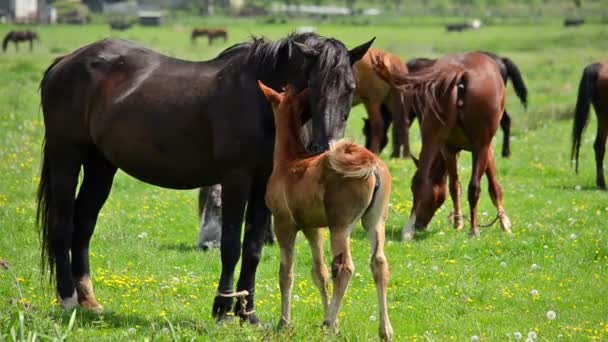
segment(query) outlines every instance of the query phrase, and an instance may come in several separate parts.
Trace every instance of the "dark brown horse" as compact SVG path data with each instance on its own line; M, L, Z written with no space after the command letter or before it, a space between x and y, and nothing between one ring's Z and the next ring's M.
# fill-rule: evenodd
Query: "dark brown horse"
M527 108L528 92L518 67L512 60L506 57L502 57L490 52L481 52L493 58L499 68L501 76L506 86L509 79L512 81L514 89L524 108ZM503 134L502 156L507 157L511 155L510 146L510 139L511 119L506 109L502 117L500 123ZM407 62L408 71L413 73L433 65L436 60L425 58L416 58ZM415 118L415 113L410 113L406 115L404 121L406 125L402 129L406 132L395 138L403 137L404 141L394 141L393 144L398 146L403 145L403 149L409 151L409 143L406 139L408 138L407 130ZM364 126L364 133L366 136L366 142L371 134ZM389 126L385 124L384 130L385 134L383 140L387 139L386 132Z
M462 224L462 217L460 205L460 187L457 170L457 158L461 150L471 151L473 155L472 174L468 189L468 196L471 219L471 236L480 236L477 214L477 204L480 194L480 180L484 173L488 176L490 196L498 211L498 217L505 232L511 233L511 223L504 211L502 200L502 190L497 180L491 143L504 110L505 98L505 87L496 63L487 55L480 53L469 53L458 55L448 55L438 60L431 66L409 76L392 72L378 59L374 65L380 75L403 93L406 109L412 109L417 113L421 128L422 146L418 168L411 183L414 201L410 218L402 233L402 239L407 240L412 239L416 230L425 229L437 210L445 201L447 177L450 177L450 191L454 204L454 218L460 219L460 224L455 227L460 228Z
M221 183L223 211L221 246L222 271L212 312L217 319L223 319L232 308L234 292L234 271L242 253L241 273L235 289L241 296L234 307L235 315L254 323L259 321L254 312L255 274L260 259L264 236L270 225L270 213L264 202L266 184L272 168L274 129L272 110L257 85L259 79L277 90L289 83L300 89L310 88L310 112L313 130L308 149L313 153L320 153L329 147L329 141L343 136L355 83L352 65L365 54L372 41L348 51L340 41L311 34L295 34L275 42L257 39L228 48L212 61L192 62L168 57L128 41L113 39L96 42L57 59L48 67L40 84L45 131L41 177L38 193L38 218L41 230L43 257L56 277L59 304L67 309L79 305L93 311L101 311L102 307L95 298L90 276L88 248L99 212L110 193L114 175L119 168L138 179L154 185L176 189L189 189ZM81 167L85 174L77 195L76 191ZM241 246L243 221L246 228Z
M598 121L596 137L594 145L596 164L596 183L599 189L606 190L606 180L605 182L603 163L605 154L606 142L608 135L608 62L602 62L588 65L583 72L579 87L578 97L576 105L573 129L572 146L572 159L575 160L575 166L576 172L578 172L579 162L579 154L582 137L583 132L588 123L589 118L590 104L593 104Z
M215 39L223 38L223 41L226 42L228 37L227 31L224 29L200 29L194 28L191 34L191 41L194 45L198 37L208 36L208 44L211 45Z
M18 46L18 42L29 41L30 51L34 50L33 49L33 44L34 40L40 40L36 32L29 30L25 30L23 31L12 31L8 32L4 38L2 45L3 52L6 52L9 42L13 42L15 46L15 50L19 52Z

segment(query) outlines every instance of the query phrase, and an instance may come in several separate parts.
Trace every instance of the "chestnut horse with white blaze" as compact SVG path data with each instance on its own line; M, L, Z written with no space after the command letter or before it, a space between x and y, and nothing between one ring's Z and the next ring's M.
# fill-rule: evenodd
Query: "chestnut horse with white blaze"
M389 122L394 120L393 133L393 151L391 157L406 157L410 155L407 135L409 123L404 115L402 102L399 93L375 73L372 63L373 59L382 59L387 67L397 73L408 73L408 68L398 56L379 49L370 48L360 61L354 64L356 86L353 105L363 103L368 114L368 118L365 123L370 134L369 144L366 141L366 148L378 155L386 143L384 139ZM401 142L406 143L401 151Z
M490 196L498 211L497 218L505 232L511 233L511 222L505 213L502 201L502 190L497 180L492 147L492 140L495 134L505 107L505 87L496 63L486 55L478 52L446 56L438 60L434 65L415 74L407 75L391 72L379 58L374 65L378 74L402 92L407 109L413 109L417 113L421 128L422 145L418 168L411 183L414 201L410 218L402 233L402 239L407 240L413 239L415 230L424 230L446 197L446 179L450 177L450 191L454 204L454 224L456 228L462 228L462 217L460 205L460 187L457 171L457 158L461 150L471 151L473 156L472 174L468 189L468 197L470 209L471 236L480 236L477 214L477 205L480 194L480 181L484 171L488 179Z
M259 82L260 87L273 108L276 131L275 137L273 170L267 185L266 203L274 216L274 231L281 250L280 283L282 306L282 314L279 325L281 327L289 323L291 315L291 295L294 278L293 268L295 239L298 231L303 231L311 247L313 259L312 271L314 282L320 291L325 313L324 325L335 328L341 303L354 269L350 247L350 236L357 221L362 220L363 227L367 230L371 248L371 259L370 264L376 285L379 303L380 337L391 341L393 333L388 315L387 300L387 286L389 275L388 263L384 254L385 227L388 211L391 180L387 167L379 158L365 148L343 141L337 142L330 150L312 157L306 150L299 137L301 118L307 103L308 94L306 90L299 93L291 86L286 87L285 93L279 93ZM324 261L322 227L329 227L333 259L331 268L334 286L331 302L328 295L329 273Z
M608 62L590 64L584 70L580 83L578 97L576 105L573 129L572 154L572 158L576 161L576 172L578 172L578 160L583 131L587 125L589 117L590 104L593 104L598 121L596 137L594 144L595 157L596 161L596 184L599 189L606 190L603 162L605 154L605 148L608 135Z

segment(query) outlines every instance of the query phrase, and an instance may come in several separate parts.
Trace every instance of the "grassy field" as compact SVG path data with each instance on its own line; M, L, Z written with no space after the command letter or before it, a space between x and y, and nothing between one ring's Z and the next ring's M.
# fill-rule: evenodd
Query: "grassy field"
M410 161L388 160L393 177L387 251L392 274L389 291L390 313L397 341L466 341L478 339L483 341L524 340L534 331L539 341L608 340L608 192L596 191L592 145L595 131L594 116L582 144L580 174L574 174L569 155L572 112L581 71L589 62L606 59L608 26L589 25L568 30L556 23L536 26L496 26L462 34L445 34L440 26L417 26L410 22L397 26L317 26L319 33L334 36L353 46L376 36L376 46L404 57L435 56L450 52L483 49L510 56L521 68L531 94L531 107L525 112L511 90L508 94L508 108L514 119L513 157L497 160L498 176L504 190L505 206L514 224L514 236L505 236L497 226L483 229L481 239L470 240L465 232L453 232L448 223L449 202L435 215L428 234L408 245L397 241L413 202L409 187L414 168ZM212 47L189 44L189 27L138 28L117 35L104 26L66 27L39 27L41 42L32 54L12 50L0 56L0 259L8 264L8 270L0 268L0 340L12 340L11 333L45 335L49 338L67 336L72 340L293 340L365 341L377 339L377 306L372 277L368 267L369 246L361 228L356 229L352 241L356 270L342 310L339 333L333 335L321 329L322 309L309 272L310 252L302 236L298 238L293 324L280 334L273 329L279 318L278 247L266 247L258 274L257 312L265 327L241 326L237 323L215 325L210 311L220 271L219 251L201 252L194 248L197 231L195 191L171 191L144 184L118 172L112 194L101 213L92 245L91 262L97 297L107 310L101 316L79 311L73 317L57 308L55 295L39 269L39 244L34 223L36 187L39 179L40 146L44 128L39 107L38 81L52 58L103 37L118 35L180 58L203 60L213 57L227 45L245 40L252 34L278 38L295 29L295 25L264 25L248 21L231 23L229 43ZM359 143L364 108L354 107L347 135ZM481 222L488 222L496 215L484 186L480 203ZM470 173L470 157L464 153L459 167L465 187ZM412 130L413 148L419 149L418 134ZM12 28L0 25L0 36ZM548 311L556 312L556 319L547 319Z

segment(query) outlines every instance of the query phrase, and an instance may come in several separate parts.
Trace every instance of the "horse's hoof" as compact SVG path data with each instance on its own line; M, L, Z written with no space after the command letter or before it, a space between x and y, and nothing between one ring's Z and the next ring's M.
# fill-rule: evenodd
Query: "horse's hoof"
M277 326L277 330L279 330L280 331L285 329L288 325L289 324L288 321L283 318L281 318Z
M480 238L480 231L478 230L474 231L471 231L469 234L469 238L473 239L478 238Z
M255 313L252 313L248 314L238 314L239 318L240 318L242 323L248 323L251 325L258 325L260 324L260 320L259 319Z
M87 300L80 301L80 306L84 309L90 312L97 314L102 314L104 310L104 307L95 300L89 300L91 299Z
M216 296L213 303L212 314L216 321L223 321L228 319L228 313L231 312L232 307L233 299L228 297Z
M382 327L380 330L380 338L382 341L386 341L389 342L393 340L393 330L391 326L387 326L389 327L383 329Z
M63 298L59 295L58 296L58 301L63 310L70 312L78 306L78 296L76 291L75 289L73 295L69 297Z

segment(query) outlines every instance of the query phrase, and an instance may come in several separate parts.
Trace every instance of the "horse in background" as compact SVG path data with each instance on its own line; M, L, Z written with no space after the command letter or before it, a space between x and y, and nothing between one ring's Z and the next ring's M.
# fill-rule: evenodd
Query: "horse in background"
M33 44L34 40L39 41L39 37L37 33L33 31L29 30L19 31L13 31L8 32L5 36L3 40L2 47L4 53L8 49L9 42L13 42L15 46L15 51L19 51L18 46L19 42L29 41L30 51L33 51Z
M208 36L208 45L212 45L214 40L221 38L223 38L223 41L226 42L228 37L228 32L224 29L203 29L194 29L191 34L191 41L193 45L198 37Z
M589 117L590 105L593 105L598 121L597 131L594 146L596 165L596 184L599 189L606 190L606 184L603 163L605 155L606 146L606 142L608 135L608 62L599 62L588 65L583 71L579 86L578 95L575 110L572 139L571 159L575 161L575 169L578 174L579 166L579 153L582 140L582 135L589 121Z
M520 71L516 64L510 59L506 57L501 57L493 53L480 51L493 59L499 68L502 79L503 79L505 86L510 78L516 94L520 100L525 109L527 109L528 103L528 92ZM510 140L511 118L505 108L505 110L500 122L501 129L503 130L503 134L502 157L509 157L511 153L510 146ZM431 66L435 63L436 59L422 58L416 58L407 62L407 68L410 73L415 73ZM416 117L416 113L407 113L404 121L406 124L405 128L406 133ZM401 142L392 142L395 144L401 144L409 148L409 142L405 140ZM371 134L368 129L364 126L364 133L366 137L366 141ZM386 133L389 129L385 124L383 142L387 137ZM403 134L404 139L407 139L408 134Z
M273 108L276 132L273 156L273 169L267 185L266 202L274 217L274 231L281 250L280 274L281 312L279 327L287 325L291 318L291 298L294 279L294 257L295 241L298 231L302 230L309 242L313 256L312 271L313 279L320 292L325 314L324 324L335 330L341 303L354 270L350 245L350 237L357 221L361 220L370 240L371 256L370 264L378 295L380 321L379 332L382 339L391 340L393 333L388 314L387 289L389 275L388 264L384 253L385 223L388 213L391 182L391 177L385 164L367 149L345 141L339 141L332 146L331 150L315 156L307 153L300 139L301 118L308 101L308 90L298 93L289 84L281 95L261 82L260 87ZM333 296L329 301L329 273L324 260L324 238L322 232L322 227L328 227L331 243L332 260Z
M408 157L410 153L409 145L406 143L401 150L402 142L409 142L408 128L410 124L404 114L401 100L398 93L375 73L372 64L373 59L382 58L388 67L400 73L408 73L407 67L398 56L379 49L370 48L365 56L354 65L356 80L355 96L353 102L353 106L363 103L369 116L364 123L364 130L368 130L369 134L366 138L366 147L375 154L379 154L388 141L386 134L391 122L394 122L393 131L393 149L391 157Z
M259 79L277 90L289 83L300 89L310 88L310 112L313 130L307 149L316 155L329 148L329 141L343 137L354 89L353 64L366 53L372 41L349 50L338 40L311 34L293 34L275 42L254 38L250 41L232 46L210 61L194 62L168 57L126 40L106 39L85 46L55 60L46 70L40 83L41 103L45 126L42 167L37 199L38 204L37 217L42 243L42 259L54 277L59 305L68 310L78 305L95 313L103 310L94 294L89 264L89 247L99 213L110 193L115 173L120 168L133 177L156 186L175 189L190 189L222 184L222 201L221 274L211 313L218 320L227 319L235 297L234 314L247 322L258 323L255 307L255 275L260 260L264 237L272 219L264 201L267 180L272 170L274 135L273 112L256 83ZM234 291L234 273L242 252L241 272ZM84 172L82 184L78 187L81 168ZM246 227L242 243L243 222Z
M445 202L447 177L450 179L450 193L454 206L453 216L455 229L462 229L463 223L460 202L461 189L458 179L457 159L461 150L471 151L473 155L472 174L468 189L468 197L470 210L471 236L480 236L477 214L477 205L481 191L480 184L481 177L485 173L488 179L490 196L498 212L497 216L505 233L511 233L511 223L504 210L502 199L502 190L497 180L492 147L492 141L504 111L505 99L505 87L497 65L491 57L481 53L467 53L459 55L448 55L439 59L431 66L414 73L407 75L392 72L379 60L374 61L374 65L379 75L394 87L402 92L406 108L415 111L420 122L422 146L417 170L413 178L411 187L414 199L410 218L402 232L402 240L412 240L416 231L425 229L437 210Z

